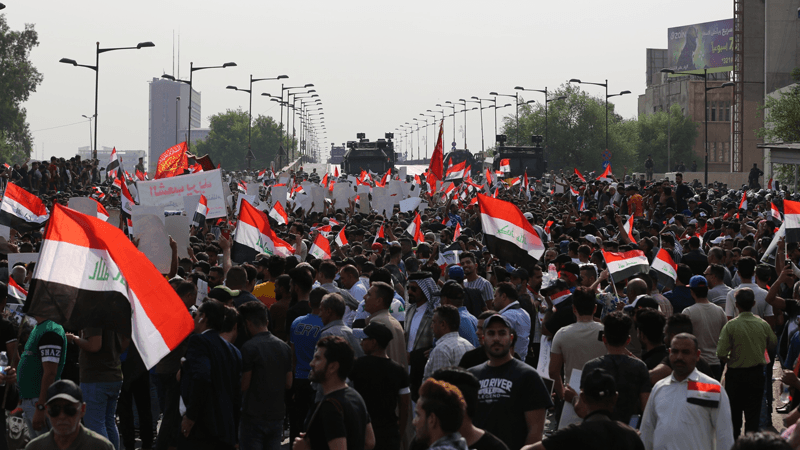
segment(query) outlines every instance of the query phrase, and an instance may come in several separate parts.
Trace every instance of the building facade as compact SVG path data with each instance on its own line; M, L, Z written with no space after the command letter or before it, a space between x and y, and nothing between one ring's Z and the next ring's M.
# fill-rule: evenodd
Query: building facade
M154 77L149 87L148 158L148 172L154 173L159 156L167 149L181 142L186 141L189 118L189 84ZM200 128L201 122L201 93L193 89L192 94L191 123L192 133L192 141L195 142L195 128ZM198 138L202 132L197 132Z

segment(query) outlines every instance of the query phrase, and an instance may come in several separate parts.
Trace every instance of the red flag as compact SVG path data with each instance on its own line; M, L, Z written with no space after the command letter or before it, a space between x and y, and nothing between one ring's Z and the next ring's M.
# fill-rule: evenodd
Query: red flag
M586 180L579 170L576 168L574 168L574 173L578 176L581 181L586 182Z
M634 217L632 214L626 221L623 226L623 228L627 235L630 241L631 242L635 244L637 243L632 233L634 228L633 221L634 223Z
M440 128L436 145L433 154L431 158L429 167L430 171L438 180L442 180L444 175L443 156L443 119L440 124Z
M162 153L158 160L156 171L155 179L170 177L180 175L188 168L188 150L186 142L183 142L168 149Z
M597 177L597 180L600 180L608 178L611 173L611 166L610 161L601 175Z
M335 177L339 178L339 171L338 166L335 166L334 178Z
M421 230L421 218L418 212L417 212L412 222L405 231L418 243L423 242L424 240L424 235Z
M456 240L461 234L461 227L459 222L456 222L456 225L453 236L453 240Z
M323 178L322 181L322 186L323 186L327 187L328 183L328 174L326 173Z
M97 204L97 206L96 217L104 221L108 221L107 220L110 216L108 212L104 206L99 202L95 199L91 199L94 200Z
M148 179L146 174L137 169L135 172L136 178L140 181L145 181Z

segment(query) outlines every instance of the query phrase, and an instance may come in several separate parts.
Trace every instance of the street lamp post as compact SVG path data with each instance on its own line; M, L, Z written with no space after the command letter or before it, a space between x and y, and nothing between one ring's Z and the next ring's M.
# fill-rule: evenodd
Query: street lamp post
M704 184L708 186L708 161L709 157L708 150L708 100L707 95L710 90L718 89L735 86L735 83L731 82L723 83L722 85L709 88L707 85L707 79L708 73L705 67L702 74L698 73L677 72L672 69L662 69L661 72L664 73L678 75L695 75L703 78L704 82L704 148L705 152L704 161Z
M455 105L451 103L453 102L447 101L446 100L445 104L437 104L435 105L439 107L443 107L452 108L453 110L453 147L455 146L456 136L455 132L456 134L455 128L456 130L455 121ZM444 119L444 113L443 115L443 121Z
M519 113L518 115L519 107L519 98L518 93L512 94L514 95L508 94L500 94L496 92L490 92L489 95L498 96L504 96L511 97L515 98L516 108L516 137L515 141L516 145L519 145Z
M291 93L287 93L286 98L286 103L284 104L287 108L287 128L286 133L288 138L288 135L290 118L289 113L289 106L294 104L290 102L290 96L293 95L306 93L311 92L316 90L310 89L305 92ZM303 89L312 88L315 86L310 83L303 86L291 87L284 87L282 84L281 97L281 101L283 101L283 92L295 89ZM291 145L292 154L294 157L294 137L292 135L290 147ZM281 130L282 128L282 119L283 115L281 110ZM287 154L288 157L288 151Z
M249 103L248 116L249 120L248 125L248 152L245 158L247 160L248 168L250 170L251 161L255 159L251 149L251 135L252 113L252 86L254 82L272 80L287 79L288 75L280 75L274 78L258 78L254 79L252 74L250 74L250 78L249 89L241 89L235 86L230 85L225 88L248 93L249 97Z
M61 58L58 62L63 63L70 64L76 67L82 67L94 70L96 74L95 87L95 108L93 117L95 121L94 132L94 147L92 150L92 159L97 159L97 137L98 105L99 77L99 54L111 51L122 50L147 48L156 46L152 42L146 41L148 42L141 42L134 47L101 48L99 42L96 43L96 65L88 65L78 64L75 60L67 58Z
M584 82L579 79L570 79L569 81L570 83L574 82L579 84L583 84L596 85L601 86L605 88L605 111L606 132L605 141L605 149L608 150L608 100L610 97L619 96L627 94L631 94L631 91L626 90L621 92L617 94L608 95L608 83L607 78L604 83L600 83Z
M493 101L496 107L496 99L482 99L476 96L470 98L477 100L479 104L480 119L481 127L481 137L482 145L481 150L482 154L485 153L484 132L483 119L483 115L482 111L487 108L482 107L482 101ZM496 109L495 111L495 135L496 133Z
M82 115L82 117L87 118L89 123L89 138L90 136L89 144L89 148L91 152L92 144L92 120L94 119L94 115L89 116L85 115Z
M455 150L456 137L455 136L455 128L456 114L455 105L461 105L464 107L465 119L465 136L466 134L466 102L462 100L460 100L456 102L446 101L446 103L453 105L453 108L454 112L453 113L454 129L453 150Z
M429 153L429 146L430 142L428 136L428 128L427 119L426 122L426 158L428 157ZM429 117L433 119L432 125L436 126L435 125L436 121L436 117L435 114L431 115L422 113L419 114L422 116ZM429 110L428 110L430 112L434 112ZM435 127L434 130L435 132Z
M465 102L465 150L467 149L466 130L467 125L466 114L466 103L468 102L477 103L480 105L479 106L471 109L469 110L479 110L481 117L480 121L481 123L481 133L483 133L483 129L482 112L480 112L480 107L481 104L480 99L474 96L469 100L461 99L460 100ZM482 151L483 149L483 143L482 145Z
M167 74L162 75L161 78L167 79L172 81L185 83L189 85L188 114L187 141L186 140L187 148L190 148L191 142L192 105L193 83L193 73L200 70L232 67L236 67L236 63L232 62L227 62L220 66L214 66L194 67L192 62L190 62L190 77L188 81L179 79Z
M549 102L553 101L562 100L567 98L567 96L561 96L551 99L549 98L548 89L546 86L544 90L532 89L526 89L518 85L515 89L525 91L530 91L544 93L545 95L545 148L547 148L548 140L548 106ZM530 101L526 103L531 103L534 101Z

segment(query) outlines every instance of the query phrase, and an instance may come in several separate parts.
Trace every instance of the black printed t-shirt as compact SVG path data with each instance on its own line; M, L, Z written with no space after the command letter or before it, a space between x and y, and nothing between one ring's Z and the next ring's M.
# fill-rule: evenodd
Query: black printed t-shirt
M328 442L338 438L346 438L347 450L363 450L365 445L365 430L370 418L363 400L359 393L351 387L346 387L324 396L316 411L309 416L310 422L306 424L307 434L312 449L328 449Z
M502 365L495 367L489 366L488 362L469 369L479 380L478 403L473 421L476 426L490 432L501 439L512 450L520 449L525 443L528 431L525 415L526 412L540 409L546 409L553 406L548 392L539 374L530 366L516 359L512 360Z

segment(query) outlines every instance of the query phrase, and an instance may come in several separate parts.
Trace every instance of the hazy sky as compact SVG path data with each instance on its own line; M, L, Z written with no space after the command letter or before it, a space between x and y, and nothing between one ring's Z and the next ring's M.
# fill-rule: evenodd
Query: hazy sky
M326 154L331 142L341 144L362 132L374 140L419 116L439 103L477 96L490 99L489 91L512 94L517 84L531 89L556 88L572 77L596 83L609 79L609 93L630 90L633 94L611 99L620 114L629 118L637 114L637 96L644 93L646 48L667 48L667 28L733 17L732 2L718 0L657 2L636 0L548 2L540 1L415 1L393 2L357 1L272 1L144 0L136 2L100 1L4 0L6 17L12 29L20 29L27 23L34 23L41 42L30 57L45 79L25 105L34 138L36 156L70 156L89 143L89 123L80 116L94 114L94 71L57 62L65 56L84 64L94 64L96 41L103 47L133 46L142 41L154 41L156 48L103 53L100 59L99 112L99 146L114 146L122 150L148 150L148 80L173 71L173 33L180 36L180 77L188 78L190 61L200 66L236 62L239 67L195 72L194 87L202 93L203 127L208 126L209 115L240 107L247 110L247 94L224 89L228 85L247 86L249 73L259 78L288 74L287 86L313 83L323 103L327 133L320 145ZM278 119L279 108L259 93L280 93L279 82L267 81L254 84L253 114L269 114ZM471 151L481 150L480 119L477 111L468 112L467 139ZM486 148L492 140L494 116L491 109L483 111ZM452 139L452 121L445 122L446 148ZM602 95L603 87L583 86L590 95ZM529 91L524 98L542 101L545 95ZM430 126L428 132L431 149L435 133ZM463 147L463 136L457 132L458 148ZM513 107L500 110L502 114L513 114ZM463 114L459 114L457 126L463 128ZM514 99L498 98L501 105Z

